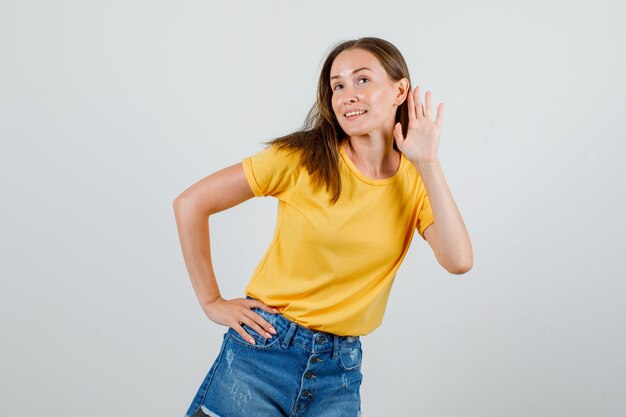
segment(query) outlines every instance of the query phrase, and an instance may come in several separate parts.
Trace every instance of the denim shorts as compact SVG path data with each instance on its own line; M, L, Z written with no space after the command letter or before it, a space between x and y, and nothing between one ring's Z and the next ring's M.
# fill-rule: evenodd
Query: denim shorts
M185 416L192 417L361 417L360 388L363 376L361 372L362 350L359 336L339 336L334 334L310 329L291 321L279 313L273 314L256 307L250 309L258 314L274 327L277 333L266 339L244 323L242 327L255 341L254 346L229 327L224 335L222 345L218 355L199 388Z

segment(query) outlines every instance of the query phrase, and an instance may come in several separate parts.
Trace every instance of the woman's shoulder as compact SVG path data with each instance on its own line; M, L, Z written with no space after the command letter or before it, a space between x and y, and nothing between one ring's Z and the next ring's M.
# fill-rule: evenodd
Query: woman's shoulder
M287 161L299 160L301 153L299 149L293 148L288 147L280 144L270 143L266 147L247 157L258 161L265 160L273 160L274 162Z
M270 176L281 177L299 175L301 170L301 159L299 150L275 144L270 144L261 150L243 159L243 165L258 176Z

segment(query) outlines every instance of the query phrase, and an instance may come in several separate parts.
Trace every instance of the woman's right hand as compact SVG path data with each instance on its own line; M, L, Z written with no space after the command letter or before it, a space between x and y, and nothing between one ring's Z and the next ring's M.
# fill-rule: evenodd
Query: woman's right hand
M265 320L258 314L250 309L256 307L262 309L270 313L275 314L280 312L276 309L268 306L259 300L253 300L246 298L237 298L229 300L219 297L205 306L202 307L208 318L214 322L220 324L230 327L240 335L244 340L248 340L251 344L255 344L254 339L243 329L242 324L246 324L259 334L269 338L273 336L269 333L276 334L276 330Z

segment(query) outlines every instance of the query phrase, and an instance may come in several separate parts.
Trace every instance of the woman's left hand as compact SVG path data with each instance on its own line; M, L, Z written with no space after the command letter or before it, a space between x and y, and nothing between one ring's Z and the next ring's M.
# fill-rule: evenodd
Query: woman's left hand
M414 163L423 162L430 162L437 161L437 156L441 124L443 115L443 103L440 103L437 109L436 121L432 122L431 105L431 92L427 91L425 95L425 107L420 100L419 86L417 86L413 92L409 92L407 99L408 103L409 122L406 139L403 137L401 124L397 123L393 131L394 138L399 149L407 158Z

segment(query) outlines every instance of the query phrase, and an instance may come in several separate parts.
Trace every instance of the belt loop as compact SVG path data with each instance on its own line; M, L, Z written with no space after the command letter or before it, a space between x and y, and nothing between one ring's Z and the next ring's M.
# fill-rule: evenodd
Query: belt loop
M284 338L282 344L281 343L282 348L286 349L289 345L289 343L292 337L295 332L297 325L298 324L291 322L288 330Z
M338 350L339 340L339 336L335 334L333 336L333 348L332 357L330 358L334 359L336 357Z

